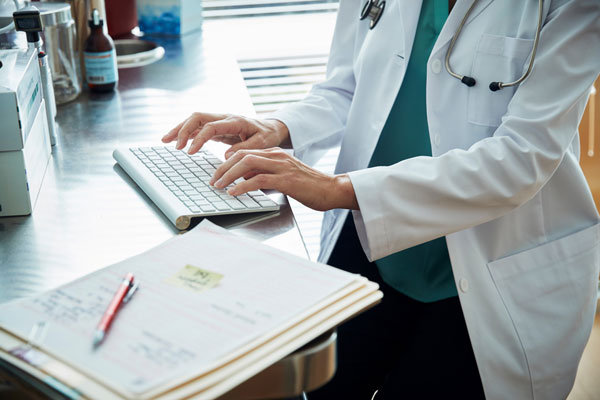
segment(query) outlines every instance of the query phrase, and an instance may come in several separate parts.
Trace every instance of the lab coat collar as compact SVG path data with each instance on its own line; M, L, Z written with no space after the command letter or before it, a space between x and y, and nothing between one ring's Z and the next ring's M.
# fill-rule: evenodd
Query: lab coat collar
M431 54L433 55L445 46L452 38L460 25L461 22L469 8L472 4L473 0L458 0L448 17L448 18L435 44ZM478 17L480 13L486 9L494 0L479 0L465 24L466 27L472 20Z

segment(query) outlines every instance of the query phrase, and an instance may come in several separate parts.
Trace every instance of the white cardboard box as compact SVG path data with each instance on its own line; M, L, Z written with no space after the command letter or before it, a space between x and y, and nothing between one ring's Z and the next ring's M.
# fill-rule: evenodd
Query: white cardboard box
M45 105L42 94L38 63L36 53L31 50L0 50L0 61L3 65L0 69L0 217L31 214L38 196L51 154Z
M43 98L37 55L37 51L32 49L11 49L9 50L0 50L0 61L2 65L0 69L0 151L9 151L22 149L29 133Z

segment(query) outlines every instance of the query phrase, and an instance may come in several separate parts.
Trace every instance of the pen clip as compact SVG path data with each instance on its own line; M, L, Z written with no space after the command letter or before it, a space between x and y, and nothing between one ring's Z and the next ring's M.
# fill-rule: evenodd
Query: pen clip
M137 282L135 282L129 289L126 295L123 299L123 301L122 301L124 304L129 302L133 295L137 290L139 287L139 283Z

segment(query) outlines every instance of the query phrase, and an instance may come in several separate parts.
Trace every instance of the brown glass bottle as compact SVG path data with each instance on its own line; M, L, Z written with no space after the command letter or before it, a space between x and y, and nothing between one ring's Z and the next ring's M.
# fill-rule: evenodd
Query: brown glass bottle
M89 26L91 30L90 34L86 40L84 46L84 58L86 73L86 81L91 91L98 92L108 92L114 90L118 81L118 73L115 48L112 39L103 33L103 20L99 18L99 13L97 9L93 9L92 14L92 18L89 22Z

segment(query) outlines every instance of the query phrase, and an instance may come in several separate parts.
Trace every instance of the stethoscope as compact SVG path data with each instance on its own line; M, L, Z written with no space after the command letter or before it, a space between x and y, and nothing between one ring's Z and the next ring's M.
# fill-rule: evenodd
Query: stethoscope
M371 20L369 28L372 29L375 27L381 16L385 8L385 1L373 0L367 0L363 8L361 13L360 20L365 20L368 16Z
M504 88L517 85L524 81L530 74L532 70L537 50L542 26L543 14L543 0L539 0L538 15L538 22L533 47L528 67L525 73L518 79L512 82L491 82L489 85L490 90L495 92ZM474 0L472 4L466 13L452 39L448 48L445 59L445 68L450 75L456 78L469 87L475 86L476 80L472 77L458 74L452 71L449 60L457 40L467 20L478 1ZM373 0L367 0L361 13L360 20L365 20L368 16L371 20L369 28L372 30L380 19L385 7L385 1Z

